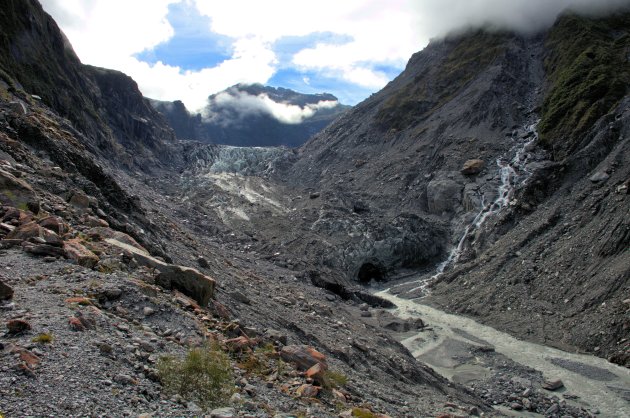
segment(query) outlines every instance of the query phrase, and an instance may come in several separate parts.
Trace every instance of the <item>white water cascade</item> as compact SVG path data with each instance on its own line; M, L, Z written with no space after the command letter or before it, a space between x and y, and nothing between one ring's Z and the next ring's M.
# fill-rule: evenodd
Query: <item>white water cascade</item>
M485 196L481 195L481 208L471 222L467 225L457 243L449 252L448 257L437 266L434 274L428 278L424 277L416 281L419 285L409 291L427 290L427 286L442 274L446 268L456 263L463 252L465 243L469 235L479 229L487 219L497 214L508 205L515 203L513 197L516 187L523 186L531 176L531 172L526 168L529 161L528 149L539 139L536 129L537 121L525 127L526 134L519 137L516 130L511 137L516 143L504 156L497 158L496 162L500 179L496 199L487 205L485 201ZM415 283L411 281L406 284Z

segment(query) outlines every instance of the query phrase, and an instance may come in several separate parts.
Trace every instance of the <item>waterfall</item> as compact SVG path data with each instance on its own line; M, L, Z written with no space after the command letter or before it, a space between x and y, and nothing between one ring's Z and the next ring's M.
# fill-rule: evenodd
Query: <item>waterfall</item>
M481 228L487 219L497 214L507 206L514 203L513 197L515 189L526 184L532 173L525 167L529 161L528 149L539 139L536 129L538 121L524 127L527 134L519 139L517 131L512 132L512 140L518 142L503 156L496 159L500 181L497 192L497 197L489 204L485 204L485 196L481 195L481 209L465 228L456 246L453 246L449 252L448 257L437 266L434 274L427 279L418 280L419 286L410 290L412 292L420 289L425 290L428 285L444 273L447 267L457 263L464 249L466 241L470 234Z

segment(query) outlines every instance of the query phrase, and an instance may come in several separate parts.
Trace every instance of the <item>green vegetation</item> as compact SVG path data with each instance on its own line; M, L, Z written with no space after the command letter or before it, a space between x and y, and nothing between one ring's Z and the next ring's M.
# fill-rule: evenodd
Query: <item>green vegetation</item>
M228 356L216 344L214 345L191 349L183 359L177 359L171 356L164 357L159 360L157 366L158 374L166 392L173 394L178 394L187 400L193 401L202 408L207 409L221 406L227 403L234 390L234 383L231 363Z
M362 418L376 418L379 416L368 409L356 407L352 409L352 415L353 417Z
M399 90L383 104L376 117L377 122L384 128L400 130L406 128L419 120L428 113L440 107L446 103L505 51L505 35L479 31L473 34L466 34L454 40L444 41L453 44L444 60L436 64L435 68L417 75L414 80Z
M346 385L348 381L347 376L341 373L331 370L324 372L323 375L321 384L322 384L324 388L329 389L341 387Z
M260 376L265 376L271 374L273 371L272 357L273 359L275 352L274 346L270 343L257 347L252 351L245 352L240 356L240 360L238 364L239 367L249 373ZM278 365L278 371L284 365Z
M53 335L48 333L42 333L37 336L32 338L32 342L42 344L46 344L51 343L54 339Z
M538 127L542 142L552 150L556 158L562 158L576 145L586 131L600 118L611 111L626 93L630 82L630 63L628 57L630 50L630 14L626 13L603 19L589 19L573 15L563 16L551 30L546 41L546 46L549 51L544 64L551 84L544 101L541 113L541 121Z

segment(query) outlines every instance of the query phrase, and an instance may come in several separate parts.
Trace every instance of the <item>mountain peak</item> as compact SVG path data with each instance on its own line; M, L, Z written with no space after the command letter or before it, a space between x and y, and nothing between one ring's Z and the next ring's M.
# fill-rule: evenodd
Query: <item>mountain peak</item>
M286 88L265 86L261 84L236 84L221 92L209 96L207 105L200 115L190 116L181 103L151 101L154 107L168 119L179 138L199 140L219 144L246 146L272 146L283 145L292 147L301 145L324 128L337 117L347 110L348 106L341 105L335 96L327 93L311 94L300 93Z

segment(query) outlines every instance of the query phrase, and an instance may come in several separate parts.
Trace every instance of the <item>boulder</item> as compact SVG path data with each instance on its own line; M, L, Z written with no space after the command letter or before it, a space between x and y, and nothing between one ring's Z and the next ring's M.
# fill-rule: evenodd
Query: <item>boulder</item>
M124 243L113 238L107 238L106 242L124 251L132 256L138 263L147 267L157 269L159 273L156 278L156 284L167 289L175 289L197 301L201 306L206 307L214 294L215 284L215 280L192 268L169 264L151 256L147 251L130 244Z
M39 225L44 228L54 232L57 234L62 235L69 231L68 225L63 222L60 217L52 216L48 216L38 221Z
M453 212L461 202L462 198L462 185L448 178L437 178L430 181L427 186L427 203L429 212L435 214L441 214L444 212Z
M30 323L25 320L19 319L14 319L7 321L6 326L10 334L17 334L31 329L32 328Z
M594 183L597 183L604 182L609 179L610 175L607 173L603 171L599 171L590 177L589 180Z
M542 385L543 388L550 391L554 391L564 387L563 381L559 379L555 379L553 380L546 380Z
M423 322L420 318L414 319L404 319L395 318L388 320L384 320L381 324L382 327L391 331L400 333L404 333L413 330L419 330L425 327Z
M234 408L224 407L222 408L213 409L209 414L210 418L233 418L237 416Z
M29 210L34 213L38 213L40 209L40 203L36 194L30 185L24 181L5 171L0 169L0 203L7 206L12 206L19 209L25 210Z
M69 203L73 206L80 209L86 209L88 208L90 204L90 200L89 198L84 192L80 191L75 191L71 196L69 200Z
M310 398L314 398L318 395L319 391L319 388L310 384L302 384L296 391L296 395L299 397Z
M148 251L143 247L133 238L127 234L119 231L115 231L109 228L101 227L96 227L91 229L86 233L89 235L99 239L103 239L110 244L118 247L123 250L127 250L135 253L149 255Z
M288 346L284 346L280 352L280 356L284 361L295 364L296 367L300 370L308 370L312 367L318 364L320 365L322 370L327 370L326 357L312 347L304 345L290 345Z
M64 242L63 248L66 257L75 261L80 265L89 268L93 268L99 261L99 257L97 256L91 251L84 246L79 239L73 239Z
M195 269L176 265L164 264L156 268L160 271L156 278L156 284L167 289L175 289L196 300L202 307L206 307L214 294L215 284L215 280L201 273Z
M0 300L7 300L12 298L14 293L13 289L2 281L0 281Z
M480 159L470 159L465 162L460 172L464 175L474 175L478 174L482 171L485 166L485 162Z
M43 234L44 228L41 227L34 222L29 222L14 229L14 230L7 234L6 239L13 239L17 240L26 241L33 238L43 238Z
M25 252L35 255L39 256L48 257L65 257L66 254L63 248L56 246L45 244L40 244L22 243L22 247Z

